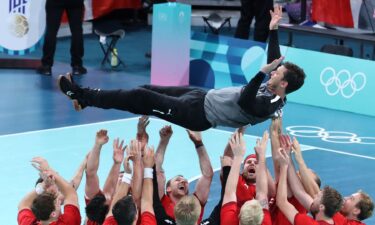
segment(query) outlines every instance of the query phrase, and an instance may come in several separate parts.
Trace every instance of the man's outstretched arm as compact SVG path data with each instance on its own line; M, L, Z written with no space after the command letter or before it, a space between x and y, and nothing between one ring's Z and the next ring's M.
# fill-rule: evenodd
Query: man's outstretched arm
M271 16L271 20L269 26L269 31L270 29L269 35L269 39L267 55L267 62L268 64L277 59L281 57L280 48L278 38L278 25L280 21L282 18L282 7L278 5L275 5L273 11L270 11Z
M269 26L270 32L267 61L267 65L263 67L259 73L246 85L241 94L238 104L248 113L255 116L261 117L265 117L273 113L275 108L269 107L270 103L268 98L256 98L257 92L266 75L278 67L283 59L281 56L280 49L278 41L278 32L277 34L278 25L282 17L282 6L275 6L274 11L270 11L271 16L271 20Z

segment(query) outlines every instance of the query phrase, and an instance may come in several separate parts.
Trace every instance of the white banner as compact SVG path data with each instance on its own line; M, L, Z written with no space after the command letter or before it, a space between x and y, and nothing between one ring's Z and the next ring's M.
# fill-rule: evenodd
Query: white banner
M0 3L0 51L2 51L12 55L22 55L35 49L40 43L45 31L45 22L46 18L45 7L45 0L39 0L35 1L29 0L1 0Z

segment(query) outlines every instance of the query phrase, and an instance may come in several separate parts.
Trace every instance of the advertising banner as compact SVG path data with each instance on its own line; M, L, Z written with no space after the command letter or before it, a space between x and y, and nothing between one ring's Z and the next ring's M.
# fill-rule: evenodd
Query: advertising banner
M0 52L4 52L10 55L23 55L34 50L41 45L42 40L45 30L45 0L32 1L30 0L2 0L0 4L0 13L1 17L0 26Z
M288 101L304 104L328 108L375 116L375 98L373 98L375 87L375 76L372 75L375 70L375 64L373 61L306 50L283 46L281 46L281 54L285 56L285 61L293 62L303 68L307 76L303 87L299 90L288 95ZM193 33L191 43L190 84L210 88L219 88L231 86L246 85L262 66L266 64L267 51L267 47L264 43L260 43L248 40L242 40L229 37L219 36L203 33Z

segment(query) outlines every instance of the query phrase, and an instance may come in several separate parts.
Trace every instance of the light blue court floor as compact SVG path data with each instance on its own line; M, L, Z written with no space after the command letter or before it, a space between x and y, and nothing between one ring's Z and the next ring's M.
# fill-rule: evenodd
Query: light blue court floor
M92 148L96 132L100 129L107 129L110 140L102 149L99 171L100 182L102 186L112 164L112 145L113 139L119 137L128 143L135 136L138 117L124 119L35 131L0 136L1 150L1 163L2 185L0 196L4 203L0 207L2 214L0 218L0 224L16 224L17 204L25 194L33 189L38 175L37 171L31 166L30 161L34 156L41 156L47 159L50 165L66 179L70 179L88 151ZM306 162L312 168L320 175L324 185L330 185L336 188L345 196L361 188L375 197L375 184L374 180L375 162L375 151L368 151L369 154L361 154L316 146L302 145ZM193 145L189 139L185 129L172 124L173 134L165 156L164 167L168 179L177 174L182 174L191 181L190 190L194 190L195 180L200 176L199 162ZM218 171L220 167L220 157L232 132L216 129L211 129L202 133L203 139L214 169ZM162 120L151 118L147 130L150 135L149 143L156 148L159 140L158 131L165 125L170 124ZM285 129L296 136L311 136L308 138L317 138L317 134L324 136L324 131L315 127L295 127ZM205 216L209 214L218 201L220 193L220 184L216 172L209 199L206 207ZM257 136L246 134L245 138L247 146L247 154L252 153ZM85 181L83 177L82 183L78 191L80 202L81 211L84 216L84 187ZM374 224L374 219L369 219L366 224ZM270 169L272 165L269 157L267 163ZM270 149L267 149L267 157L270 156ZM332 141L343 141L331 137ZM356 143L362 146L375 146Z

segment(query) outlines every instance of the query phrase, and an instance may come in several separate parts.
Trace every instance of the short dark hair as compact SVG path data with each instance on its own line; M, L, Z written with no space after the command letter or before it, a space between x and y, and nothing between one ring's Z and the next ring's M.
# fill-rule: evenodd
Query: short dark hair
M287 94L293 92L297 90L301 87L303 86L305 77L306 77L304 70L298 66L290 62L286 62L282 65L288 70L284 73L284 78L282 79L288 82L288 84L285 91L286 93Z
M97 223L101 224L104 222L106 215L107 214L109 210L109 206L104 203L106 203L106 199L104 195L102 193L98 193L100 194L95 195L86 206L85 208L86 214L89 220L93 221Z
M55 205L56 196L50 193L46 192L37 196L33 201L31 207L31 209L37 220L44 221L48 220L49 219L52 212L56 210Z
M360 190L359 193L361 195L361 199L356 205L356 206L360 211L360 212L357 217L357 219L361 221L366 219L372 216L374 208L374 204L373 201L370 196L366 193Z
M343 203L343 199L340 193L336 190L328 186L325 186L323 190L323 196L322 194L321 205L322 203L325 207L324 213L328 218L332 218L336 212L337 214L341 208Z
M137 211L135 203L133 200L132 196L125 196L116 202L114 206L113 205L112 213L116 221L119 225L131 225L134 221L136 217L137 213Z

